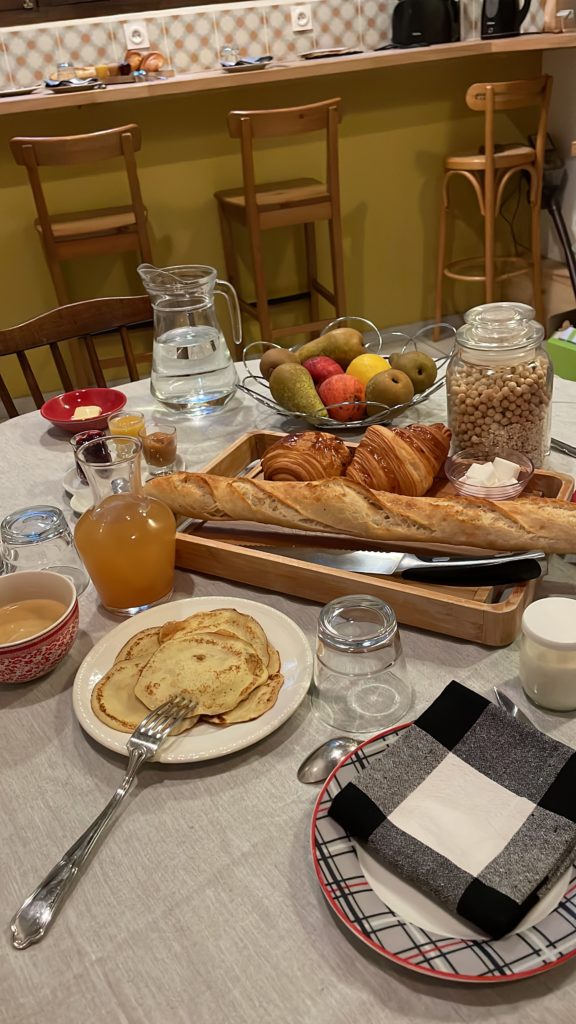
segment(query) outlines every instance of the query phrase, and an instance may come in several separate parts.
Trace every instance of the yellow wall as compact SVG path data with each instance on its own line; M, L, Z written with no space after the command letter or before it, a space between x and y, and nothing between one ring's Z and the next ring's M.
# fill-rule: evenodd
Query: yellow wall
M522 54L460 59L281 84L260 84L231 91L70 108L0 118L0 291L1 297L0 328L17 323L55 305L53 290L33 227L33 206L24 171L12 162L7 141L14 135L56 135L94 131L134 121L141 125L144 143L139 162L142 188L152 227L153 247L157 263L197 262L213 265L224 274L213 190L240 184L238 145L226 135L225 116L229 109L288 106L340 95L343 100L344 118L341 130L341 184L349 313L367 316L381 326L424 319L432 316L440 176L443 154L480 142L481 117L466 110L464 92L473 81L512 79L539 74L540 54ZM120 174L104 167L51 172L49 196L55 212L120 203ZM140 291L131 257L82 261L68 270L73 298ZM323 173L318 142L293 139L267 145L260 164L262 180ZM292 243L283 232L270 249L271 291L301 287ZM476 227L460 229L457 240L460 256L475 250ZM503 141L519 138L530 122L519 119L505 127ZM470 290L455 302L467 306L482 297ZM326 264L326 247L322 246L322 264Z

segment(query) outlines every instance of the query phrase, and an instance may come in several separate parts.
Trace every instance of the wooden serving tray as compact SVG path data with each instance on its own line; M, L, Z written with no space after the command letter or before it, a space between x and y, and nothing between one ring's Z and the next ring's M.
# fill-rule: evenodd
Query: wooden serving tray
M346 572L260 551L253 545L262 544L291 547L298 543L326 548L398 550L424 551L428 554L487 554L476 548L439 545L431 551L429 545L364 542L359 538L346 538L344 542L334 535L313 534L256 524L220 523L195 523L176 535L176 565L181 568L323 603L339 596L366 592L390 603L400 623L494 647L510 644L519 634L522 612L534 595L535 581L509 587L454 588L409 582L393 577L382 577ZM245 434L204 468L204 472L229 477L262 478L260 460L265 451L285 434L269 431L256 431ZM524 494L569 500L574 490L574 479L568 475L537 469ZM444 477L436 479L430 495L447 495L455 493L451 485ZM351 450L357 443L348 443Z

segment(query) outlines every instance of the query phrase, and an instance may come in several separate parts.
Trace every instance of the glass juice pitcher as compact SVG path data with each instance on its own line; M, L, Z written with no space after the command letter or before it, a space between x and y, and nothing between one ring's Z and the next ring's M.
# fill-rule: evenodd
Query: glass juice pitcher
M242 343L240 312L236 292L230 283L216 279L216 269L206 266L174 266L161 269L148 264L138 266L138 272L150 297L154 311L154 334L151 393L160 403L174 410L203 415L221 410L233 396L237 383L237 374L227 343L216 316L214 303L215 295L222 295L227 302L235 345Z
M104 607L111 612L123 615L131 615L168 599L172 594L175 556L175 520L171 510L160 501L141 493L140 470L141 440L128 436L112 436L89 441L78 450L77 455L92 490L94 506L84 513L76 525L75 543Z

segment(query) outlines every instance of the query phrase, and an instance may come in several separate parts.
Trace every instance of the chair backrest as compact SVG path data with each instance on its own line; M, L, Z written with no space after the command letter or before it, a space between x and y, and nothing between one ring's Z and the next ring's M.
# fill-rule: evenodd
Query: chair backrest
M539 108L539 113L537 129L535 134L536 168L540 179L543 171L548 116L553 79L549 74L537 78L505 82L485 83L476 83L468 88L466 95L466 103L470 109L485 113L485 152L488 161L493 161L494 151L494 114L501 111L531 108Z
M79 164L93 164L102 160L120 158L124 160L132 203L138 222L146 220L134 154L141 149L141 131L137 124L129 124L104 131L75 136L39 137L16 137L11 139L10 146L16 163L26 167L43 233L49 239L53 239L47 205L38 169L43 166L71 166Z
M231 138L240 138L244 185L247 206L255 205L255 179L253 145L254 139L277 138L321 131L325 132L326 146L326 180L327 190L334 200L338 202L339 190L338 145L338 125L342 118L340 97L304 106L263 110L231 111L228 115L228 127Z
M107 387L95 341L109 335L119 334L131 379L137 379L137 372L130 362L133 358L129 331L152 324L152 311L148 296L130 297L93 299L56 308L22 324L0 331L0 357L12 355L16 356L36 407L40 408L45 400L26 352L45 347L49 349L64 390L69 392L74 386L69 370L59 345L63 342L81 346L87 354L96 386ZM0 396L10 417L18 416L18 411L3 379L0 374Z

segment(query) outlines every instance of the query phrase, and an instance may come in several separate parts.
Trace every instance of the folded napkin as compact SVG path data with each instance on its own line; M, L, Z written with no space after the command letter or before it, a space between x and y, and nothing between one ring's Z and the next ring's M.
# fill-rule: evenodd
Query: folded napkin
M576 844L576 751L531 727L520 723L480 695L453 681L421 716L387 749L370 760L368 766L333 799L329 813L349 834L367 843L372 852L397 874L495 938L510 932L571 864Z
M249 66L257 64L265 64L270 62L274 59L272 55L265 55L257 57L248 57L240 58L235 61L221 61L221 65L224 67L232 67Z
M93 77L85 79L81 79L74 77L73 78L58 80L45 80L45 85L50 88L55 89L70 87L71 86L80 86L78 85L87 86L93 84L97 84L101 81L97 77Z

